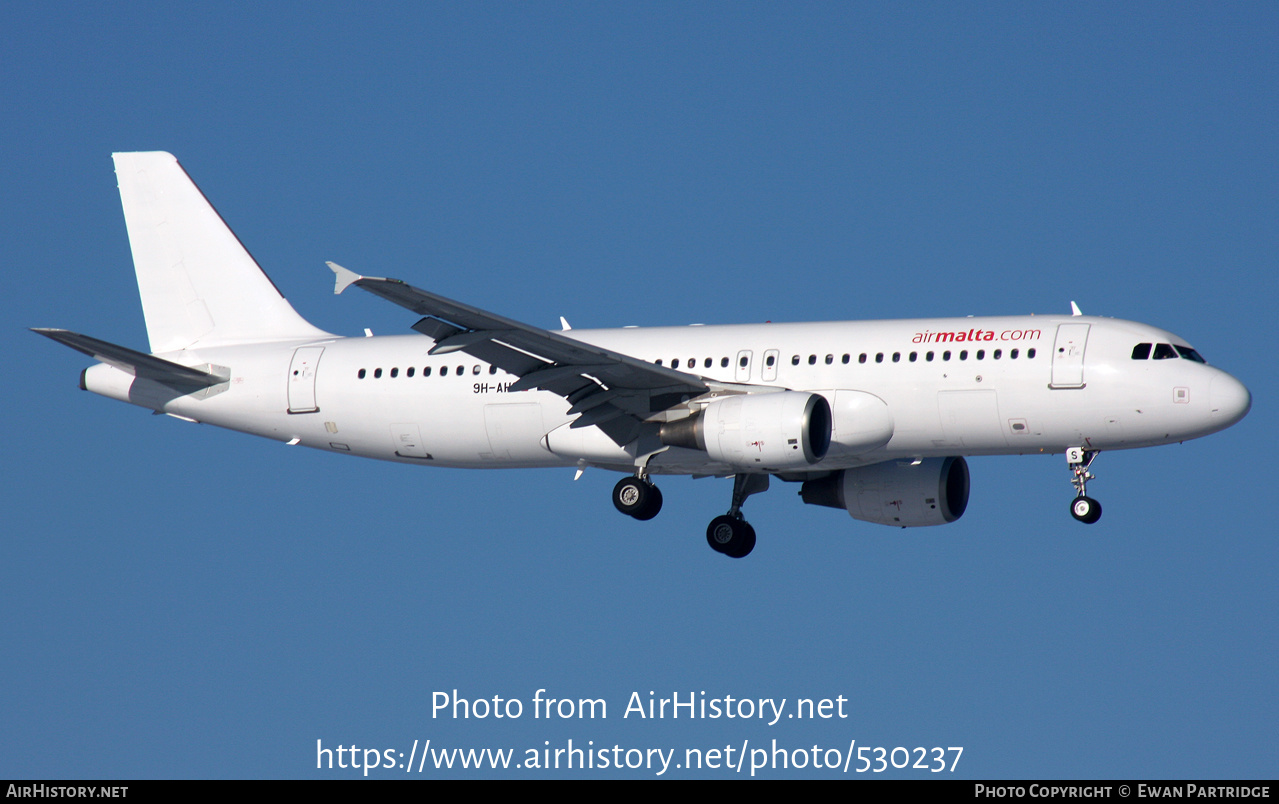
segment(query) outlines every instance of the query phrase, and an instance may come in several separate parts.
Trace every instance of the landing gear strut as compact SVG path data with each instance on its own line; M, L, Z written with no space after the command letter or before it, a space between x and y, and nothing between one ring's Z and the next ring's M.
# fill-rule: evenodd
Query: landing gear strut
M769 476L761 474L736 474L734 478L734 487L731 507L727 514L714 518L707 528L707 542L712 549L734 558L743 558L752 551L756 543L756 534L754 529L743 517L740 510L748 496L767 490L769 486Z
M660 490L645 478L633 476L624 478L617 483L613 491L613 502L618 511L639 520L644 521L652 519L660 512L663 500Z
M1098 521L1102 512L1100 503L1086 495L1086 482L1096 477L1088 471L1092 463L1098 455L1098 451L1079 448L1069 448L1066 452L1067 460L1072 472L1071 484L1076 488L1076 496L1071 505L1071 514L1077 520L1086 524L1092 524Z

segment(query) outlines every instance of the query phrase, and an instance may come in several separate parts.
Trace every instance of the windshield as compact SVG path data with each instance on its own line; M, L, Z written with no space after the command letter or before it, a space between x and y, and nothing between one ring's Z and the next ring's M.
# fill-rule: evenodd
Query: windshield
M1181 345L1175 345L1175 349L1181 357L1196 362L1206 364L1206 360L1195 350L1187 346Z

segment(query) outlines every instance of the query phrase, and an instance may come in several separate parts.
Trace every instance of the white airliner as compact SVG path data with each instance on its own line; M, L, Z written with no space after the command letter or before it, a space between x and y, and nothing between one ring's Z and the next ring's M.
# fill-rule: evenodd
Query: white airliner
M733 476L731 508L707 528L707 542L718 552L737 558L750 553L757 537L740 512L747 496L768 489L770 478L799 483L803 502L845 509L854 519L900 527L944 524L960 518L970 498L966 455L1065 453L1076 493L1070 511L1080 522L1096 523L1102 509L1085 491L1098 452L1167 444L1214 433L1239 421L1250 410L1251 394L1237 379L1207 364L1183 339L1161 329L1121 320L1074 315L580 330L547 331L392 280L362 276L332 263L338 294L353 284L416 313L411 335L345 338L319 330L297 315L170 153L115 153L115 164L150 344L150 355L58 328L34 330L102 361L81 373L81 388L188 421L211 424L327 451L431 467L598 467L627 473L612 492L616 509L640 520L652 519L662 506L654 475Z

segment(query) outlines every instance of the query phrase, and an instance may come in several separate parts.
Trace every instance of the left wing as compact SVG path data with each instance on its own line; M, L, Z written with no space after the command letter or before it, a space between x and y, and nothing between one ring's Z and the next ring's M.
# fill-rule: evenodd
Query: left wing
M510 388L511 392L539 388L560 395L571 403L570 413L578 416L571 427L597 425L621 446L636 438L641 422L653 419L657 413L712 391L711 384L697 376L661 366L574 339L558 332L541 329L410 286L400 280L361 276L332 262L326 263L336 274L335 295L353 284L425 317L411 327L437 341L429 353L435 355L459 351L491 364L519 378Z

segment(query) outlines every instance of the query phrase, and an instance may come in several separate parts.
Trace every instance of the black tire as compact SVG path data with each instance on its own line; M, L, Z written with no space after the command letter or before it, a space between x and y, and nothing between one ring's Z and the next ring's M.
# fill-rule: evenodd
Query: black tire
M656 515L661 506L661 496L656 487L636 477L632 476L624 478L616 484L612 496L614 505L619 512L641 520L650 519Z
M663 502L663 498L659 488L651 484L647 484L648 497L643 509L630 515L641 521L645 521L653 519L661 510Z
M1086 524L1093 524L1099 520L1102 512L1100 503L1093 499L1085 496L1079 496L1072 501L1071 508L1071 513L1074 518L1079 521Z
M707 541L709 546L716 551L734 558L742 558L752 551L756 542L755 531L745 520L727 515L722 515L712 520L707 529Z
M725 551L725 554L733 558L743 558L752 552L756 544L756 533L753 526L743 520L739 523L744 527L744 533L740 544L736 545L731 551Z

